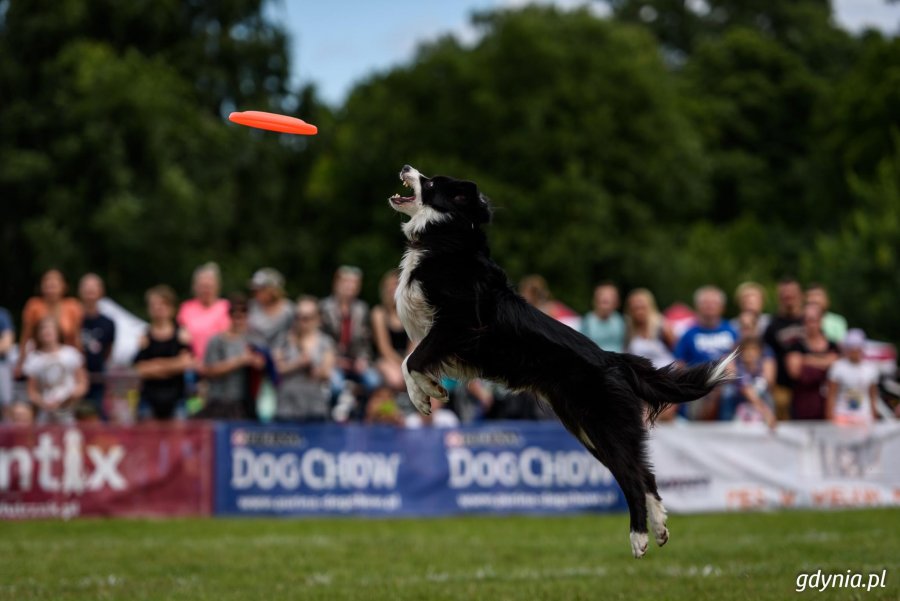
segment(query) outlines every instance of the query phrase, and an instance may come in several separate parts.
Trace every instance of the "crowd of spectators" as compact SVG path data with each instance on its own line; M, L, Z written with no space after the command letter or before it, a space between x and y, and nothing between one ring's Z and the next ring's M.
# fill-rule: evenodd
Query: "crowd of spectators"
M431 416L420 416L413 408L406 393L400 363L414 347L401 325L394 300L399 275L391 270L380 281L380 304L371 309L360 297L363 274L357 267L343 266L335 271L330 296L287 298L283 276L273 268L258 269L248 283L250 298L239 292L222 298L218 265L209 262L194 270L191 298L179 304L173 289L166 285L153 286L145 294L148 323L131 366L139 381L133 417L138 420L218 419L289 422L364 422L409 427L450 427L483 419L547 419L553 416L534 395L484 381L456 382L445 378L443 385L451 392L448 404L434 402ZM778 282L776 312L766 314L766 288L750 281L740 285L733 295L738 314L726 320L727 295L712 284L696 289L689 320L671 320L658 309L653 293L643 287L629 291L620 314L620 291L613 282L602 282L594 289L592 311L581 316L553 297L544 278L535 274L520 281L519 291L530 304L583 333L605 350L643 355L659 368L674 363L690 366L718 360L739 348L730 382L698 402L671 407L659 419L760 421L773 428L783 420L829 420L843 424L869 425L878 417L879 371L864 358L865 334L831 311L826 288L814 283L804 288L790 277ZM68 296L64 274L54 269L42 275L39 294L28 300L22 311L17 345L11 313L0 307L0 402L6 423L70 424L78 420L111 421L106 369L116 335L116 323L99 310L105 284L98 274L88 273L79 280L78 298Z

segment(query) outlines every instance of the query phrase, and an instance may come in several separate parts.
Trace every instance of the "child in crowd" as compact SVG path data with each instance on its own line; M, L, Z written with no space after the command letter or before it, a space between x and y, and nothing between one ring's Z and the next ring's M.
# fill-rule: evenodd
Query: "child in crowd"
M34 414L31 405L25 402L16 401L10 405L8 412L8 424L18 426L31 427L34 423Z
M443 403L432 398L430 400L432 412L428 415L424 415L417 412L412 413L406 416L405 421L405 427L411 429L428 428L432 427L437 428L455 428L460 426L460 422L458 416L452 411L444 407Z
M864 332L859 329L852 329L847 332L842 345L843 356L832 365L828 372L828 388L826 406L826 418L838 424L851 425L870 425L877 417L876 405L878 397L878 388L879 372L875 365L863 360L863 349L866 341Z
M262 355L252 350L248 338L248 301L243 295L234 295L229 298L228 316L229 320L229 329L225 332L214 335L205 346L204 373L209 383L206 404L196 417L208 419L247 419L253 414L248 409L250 402L250 386L248 368L263 369L265 360Z
M378 388L371 394L366 407L365 423L370 424L374 424L400 426L404 426L404 416L398 405L395 393L389 386L383 386Z
M23 372L28 378L27 389L29 399L38 410L37 423L41 425L50 424L74 424L75 420L74 408L78 400L86 394L88 386L88 380L81 353L76 348L62 343L63 334L56 320L51 317L45 317L38 322L34 331L34 350L28 353L23 364Z
M141 419L171 420L182 411L185 398L185 372L193 367L193 360L190 349L190 335L175 322L176 297L174 292L169 286L161 285L149 289L146 294L150 326L140 342L140 349L134 360L134 366L141 379L141 405L138 413Z
M746 422L765 422L770 428L774 429L776 423L771 392L775 377L775 364L773 360L767 358L764 353L764 347L761 339L757 337L748 337L741 342L741 353L736 364L737 377L736 381L737 395L734 413L734 420Z

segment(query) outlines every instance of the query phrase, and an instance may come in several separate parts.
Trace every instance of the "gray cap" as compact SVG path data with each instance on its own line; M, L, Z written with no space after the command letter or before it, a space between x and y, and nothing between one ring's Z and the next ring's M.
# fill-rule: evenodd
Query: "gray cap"
M279 290L283 290L284 284L284 279L281 273L274 269L269 267L257 270L253 275L249 283L250 289L258 289L270 287L275 288Z

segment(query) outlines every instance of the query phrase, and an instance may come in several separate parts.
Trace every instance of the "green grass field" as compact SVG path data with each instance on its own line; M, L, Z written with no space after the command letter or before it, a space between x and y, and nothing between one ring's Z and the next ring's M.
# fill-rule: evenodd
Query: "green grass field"
M558 517L478 517L420 520L330 519L326 520L210 519L145 521L113 520L44 521L0 524L0 599L94 600L111 599L147 600L314 599L534 600L539 599L666 600L785 599L797 596L832 599L900 600L900 514L897 510L670 516L671 541L665 548L652 548L642 561L630 558L626 515ZM887 571L885 589L795 592L797 573L821 570L834 573Z

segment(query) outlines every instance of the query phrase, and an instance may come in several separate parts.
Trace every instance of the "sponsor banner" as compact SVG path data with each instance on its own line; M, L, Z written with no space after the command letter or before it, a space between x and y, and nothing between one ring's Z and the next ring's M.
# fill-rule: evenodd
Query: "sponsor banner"
M11 519L89 516L156 516L209 515L212 503L212 429L206 424L185 423L172 425L123 427L91 426L34 428L0 427L0 519Z
M504 422L447 430L325 425L309 426L272 426L192 423L121 428L98 426L36 428L0 428L0 519L90 516L165 516L209 514L212 506L219 515L377 515L420 516L468 513L552 513L625 510L622 494L607 469L598 463L558 423ZM773 434L760 424L661 424L651 432L650 450L661 495L671 512L689 512L803 507L824 508L900 505L900 428L895 421L864 429L823 424L781 424Z
M658 425L651 433L651 458L656 470L658 487L667 508L673 512L690 512L790 508L834 508L900 505L900 422L883 422L867 428L834 425L826 423L782 423L771 433L763 424L735 423L720 424Z
M587 453L558 423L504 423L447 430L433 429L409 430L386 427L320 425L300 427L285 426L221 425L217 431L215 513L222 514L291 515L353 514L370 515L444 515L462 513L544 513L623 510L623 496L608 470Z

